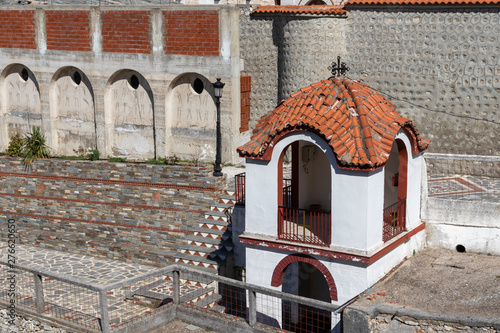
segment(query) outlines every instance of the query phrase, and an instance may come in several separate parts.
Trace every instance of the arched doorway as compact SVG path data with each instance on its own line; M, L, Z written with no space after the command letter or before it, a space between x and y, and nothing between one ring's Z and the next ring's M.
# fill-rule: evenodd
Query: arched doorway
M310 298L330 303L337 300L337 293L334 280L327 268L321 262L311 257L297 254L288 256L279 263L276 268L273 275L272 285L277 286L282 285L282 291L299 296ZM330 332L332 324L331 312L314 308L294 302L282 300L282 328L289 331L296 332Z
M404 142L399 139L395 139L392 145L390 155L384 168L384 196L383 241L387 241L398 234L404 231L406 227L406 212L407 182L408 156Z
M317 245L329 246L331 241L331 166L327 156L318 146L307 141L300 140L289 144L281 153L278 165L278 238L285 240Z

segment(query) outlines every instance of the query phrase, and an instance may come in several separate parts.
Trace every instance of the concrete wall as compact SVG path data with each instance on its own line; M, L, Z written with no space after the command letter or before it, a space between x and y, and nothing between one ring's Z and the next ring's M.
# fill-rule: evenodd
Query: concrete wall
M9 217L16 220L21 243L67 251L153 265L164 265L173 258L176 248L203 218L222 191L223 179L211 177L211 168L200 167L156 165L78 161L67 161L55 159L35 160L32 174L25 173L20 159L2 157L0 161L1 174L0 185L0 217L6 224Z
M24 133L33 125L41 126L56 154L73 154L74 149L96 147L106 156L120 156L141 160L154 157L175 155L187 159L212 160L215 152L215 101L212 84L218 76L226 84L221 102L223 161L236 162L235 149L241 142L239 131L240 121L240 80L241 64L239 53L238 9L229 6L163 7L124 7L46 6L2 6L0 13L5 23L0 28L0 92L1 125L0 147L6 150L10 137L16 132ZM194 89L198 78L203 84Z

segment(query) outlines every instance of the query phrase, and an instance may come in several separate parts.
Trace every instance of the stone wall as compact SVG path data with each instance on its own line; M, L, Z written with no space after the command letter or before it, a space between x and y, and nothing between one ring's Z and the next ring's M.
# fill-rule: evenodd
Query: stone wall
M402 115L412 119L423 136L431 140L429 152L437 153L500 156L500 120L499 112L500 104L500 50L498 46L498 36L500 32L500 9L493 7L461 7L361 6L347 5L347 18L288 14L249 14L243 11L240 25L242 56L245 60L245 71L252 76L252 125L266 112L273 109L279 101L300 88L330 76L327 68L339 55L350 68L349 77L363 81L378 90L394 104Z
M498 36L500 32L500 8L467 8L454 6L454 8L416 8L399 6L391 8L349 8L346 61L351 66L350 77L359 78L381 92L394 104L402 115L412 119L423 136L431 140L429 152L454 154L499 155L500 127L500 50L498 46Z
M164 265L173 258L176 248L204 216L221 193L225 180L211 176L211 167L152 165L128 163L116 163L81 161L68 161L55 159L35 160L33 173L25 173L20 159L1 157L0 162L0 217L5 225L10 217L16 220L21 243L85 254L154 265ZM1 228L5 238L6 228Z
M414 310L408 310L407 312L414 312L420 314L415 317L397 314L377 313L370 316L361 311L352 308L352 306L343 311L344 329L344 333L367 333L372 332L376 333L391 332L418 333L448 332L493 333L498 332L499 324L498 320L489 320L480 318L434 314L427 318L418 311Z

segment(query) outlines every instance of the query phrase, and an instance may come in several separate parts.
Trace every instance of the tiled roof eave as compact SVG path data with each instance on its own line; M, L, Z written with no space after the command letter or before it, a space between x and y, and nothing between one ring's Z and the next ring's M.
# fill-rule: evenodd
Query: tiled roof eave
M347 17L347 11L340 6L334 6L328 5L326 6L260 6L251 12L251 15L267 16L270 15L274 16L278 15L309 16L326 16L343 17Z
M493 7L497 8L500 3L500 0L491 1L487 0L456 1L452 0L422 0L400 1L374 0L354 0L346 2L344 8L348 11L357 7L361 7L369 9L372 8L379 8L382 6L390 8L393 7L403 8L405 7L409 8L416 7L422 8L423 7L431 7L435 8L437 6L459 8L474 8L479 5L487 7Z
M249 142L237 149L240 157L267 161L271 160L273 149L277 142L290 133L305 132L312 132L327 143L334 154L338 167L342 169L368 171L379 169L385 165L390 153L393 142L398 132L403 128L410 140L412 153L417 154L427 149L429 142L421 137L416 128L410 120L399 115L392 104L377 92L362 82L344 77L337 77L330 80L323 80L301 89L284 101L274 110L269 112L260 119Z

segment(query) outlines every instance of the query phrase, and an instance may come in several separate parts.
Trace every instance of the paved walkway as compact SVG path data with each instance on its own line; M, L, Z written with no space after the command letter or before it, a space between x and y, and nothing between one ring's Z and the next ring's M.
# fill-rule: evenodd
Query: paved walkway
M113 260L99 259L91 256L75 254L36 247L16 245L15 252L16 264L20 266L36 270L42 270L58 276L73 276L83 281L99 285L106 285L124 280L124 279L139 275L155 269L156 267L147 266ZM0 242L0 260L7 261L7 244L4 242Z
M424 314L439 314L443 316L442 320L446 321L447 316L461 316L465 318L486 318L496 320L500 319L500 257L479 254L461 253L449 250L426 248L404 263L384 280L375 285L368 293L360 297L354 305L363 308L368 308L382 305L394 308L396 313L401 308L411 309Z
M76 278L80 282L100 286L104 286L159 269L158 268L112 260L101 259L84 255L73 254L23 245L16 245L15 250L16 265L38 271L48 272L53 275L68 278ZM171 301L173 288L171 277L163 274L159 274L144 279L136 283L126 285L120 288L110 290L107 294L110 323L113 328L142 317L153 312L158 305ZM100 326L99 297L97 292L52 278L43 277L42 281L45 305L45 313L50 315L98 331ZM36 311L35 296L35 287L33 274L26 271L19 270L16 274L17 305ZM202 298L214 293L214 288L206 281L201 283L181 273L180 297L181 301L197 303ZM0 269L0 300L8 303L8 267L3 265ZM7 262L7 244L0 242L0 258L2 262ZM208 304L203 303L203 307Z

